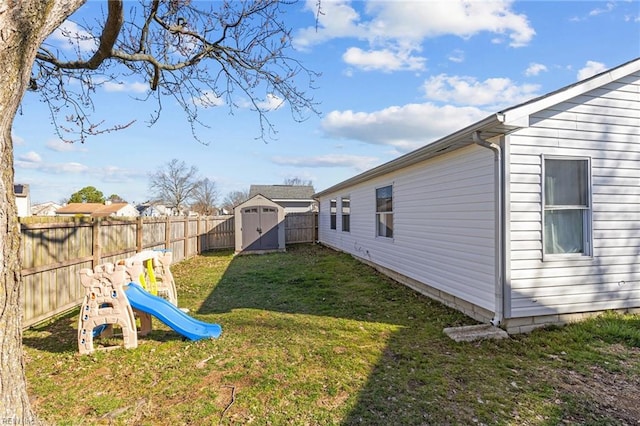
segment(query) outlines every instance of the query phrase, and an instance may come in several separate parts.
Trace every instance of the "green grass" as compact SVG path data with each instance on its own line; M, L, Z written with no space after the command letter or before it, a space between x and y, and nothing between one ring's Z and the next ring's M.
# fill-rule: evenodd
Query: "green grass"
M37 414L54 424L71 425L99 424L172 425L180 424L365 425L476 424L533 425L578 424L608 425L633 424L640 415L640 316L608 314L579 324L514 336L507 340L455 343L443 334L442 328L475 323L471 319L386 278L348 256L314 245L289 246L287 253L235 257L229 252L212 252L172 266L178 287L179 304L200 320L222 324L224 334L217 340L189 342L155 320L153 333L140 339L137 349L100 351L88 356L76 355L77 312L24 333L29 389Z

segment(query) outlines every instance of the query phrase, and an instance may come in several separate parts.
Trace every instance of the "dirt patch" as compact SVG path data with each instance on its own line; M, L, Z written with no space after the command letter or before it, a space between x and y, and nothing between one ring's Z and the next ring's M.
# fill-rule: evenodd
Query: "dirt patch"
M640 348L625 349L628 355L625 359L620 361L620 367L610 371L600 366L591 366L589 372L579 372L571 370L566 370L559 376L557 371L550 377L558 392L558 397L566 405L564 422L581 424L606 419L625 425L640 425L640 377L635 371L640 360ZM611 349L615 351L615 344Z

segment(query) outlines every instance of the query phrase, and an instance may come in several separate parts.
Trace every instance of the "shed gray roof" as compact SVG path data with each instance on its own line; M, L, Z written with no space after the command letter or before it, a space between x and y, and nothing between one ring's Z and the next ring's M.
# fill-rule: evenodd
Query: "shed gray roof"
M314 188L310 185L250 185L249 199L256 195L260 194L274 201L281 200L313 200Z

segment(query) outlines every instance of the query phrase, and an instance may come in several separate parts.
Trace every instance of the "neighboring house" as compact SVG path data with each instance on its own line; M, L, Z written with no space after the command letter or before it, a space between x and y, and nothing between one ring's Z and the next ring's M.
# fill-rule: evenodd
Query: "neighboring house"
M314 193L314 188L310 185L250 185L249 199L257 195L263 195L281 206L285 208L285 213L300 213L317 211L317 203L313 197Z
M23 217L31 215L31 202L30 198L29 185L25 184L14 184L14 193L16 202L18 217Z
M139 215L137 209L133 206L127 203L114 203L106 202L105 204L97 203L70 203L63 207L59 208L56 212L57 215L64 216L79 216L102 217L112 217L116 216L121 217L135 217Z
M480 321L500 325L510 332L526 332L546 324L570 322L604 310L640 311L640 58L549 94L499 112L417 150L351 178L316 194L320 202L319 239L323 244L351 254L422 293L458 309Z
M168 208L163 205L157 204L150 204L147 203L136 206L137 211L138 211L140 216L151 217L173 216L172 210Z
M55 216L58 209L62 207L61 205L51 201L48 202L32 205L31 210L32 215L37 216Z

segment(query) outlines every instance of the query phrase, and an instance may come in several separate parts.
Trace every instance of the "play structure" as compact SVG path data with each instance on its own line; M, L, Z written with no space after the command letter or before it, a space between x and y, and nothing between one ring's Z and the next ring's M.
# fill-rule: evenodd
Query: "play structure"
M152 315L183 336L191 340L198 340L206 338L217 338L221 333L220 325L207 323L194 319L177 307L177 295L174 280L169 268L172 253L147 250L113 264L109 263L97 266L93 269L81 269L80 274L81 282L85 289L85 298L80 311L78 327L78 345L80 354L89 354L95 350L93 342L95 337L113 335L113 325L119 326L122 331L123 344L125 348L136 348L138 335L144 336L152 330ZM136 316L140 322L140 329L136 323Z

